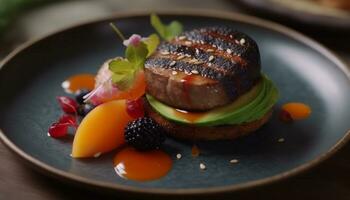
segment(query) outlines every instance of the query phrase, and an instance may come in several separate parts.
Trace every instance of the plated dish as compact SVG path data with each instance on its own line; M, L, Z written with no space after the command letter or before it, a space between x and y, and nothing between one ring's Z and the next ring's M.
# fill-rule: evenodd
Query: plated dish
M255 131L268 122L278 98L278 90L266 74L262 74L259 48L255 41L246 34L227 26L203 27L183 32L183 25L177 21L173 21L168 25L164 24L156 14L151 14L150 23L158 33L145 37L133 33L128 39L114 24L110 24L125 46L125 57L111 58L102 65L95 76L89 76L85 74L72 76L61 84L67 93L74 93L75 99L68 96L58 96L57 100L64 114L48 128L48 136L58 139L67 137L69 127L73 128L74 139L71 158L96 158L115 149L119 149L114 159L115 170L120 177L140 181L159 179L171 170L172 162L170 156L160 150L167 136L190 141L193 145L193 157L197 157L201 154L196 142L203 140L232 140ZM289 103L284 107L282 120L289 122L308 117L312 110L302 103ZM207 166L201 161L198 169L205 170ZM182 155L178 153L175 158L181 159ZM237 158L230 163L238 163Z
M170 39L165 38L161 44L153 46L154 54L136 48L133 58L114 58L124 55L125 49L138 47L151 39L134 36L124 42L127 47L123 46L107 23L115 20L108 19L77 27L49 37L22 51L6 61L1 73L1 87L23 62L31 61L30 76L19 75L18 82L27 83L25 88L15 83L13 93L9 92L1 101L5 115L1 121L2 139L21 155L54 174L91 185L124 191L149 193L192 194L233 190L275 180L309 167L328 156L346 140L348 127L345 122L348 112L344 111L349 93L347 72L341 62L323 48L292 31L270 24L259 25L262 21L230 14L219 18L187 15L160 15L165 27L174 20L181 22L186 31L179 31ZM152 35L154 31L150 24L148 14L117 18L115 25L127 36L137 33L143 36ZM146 182L125 173L125 163L130 163L130 157L136 157L138 165L155 170L154 158L163 163L157 172L157 178L142 177ZM227 89L218 78L218 67L222 58L232 61L227 69L241 69L243 65L237 58L249 63L243 73L225 73L226 81L231 81L230 77L236 75L239 83L246 83ZM97 95L100 84L90 84L91 77L85 73L95 74L101 64L112 57L97 74L96 82L110 82L126 89L121 89L117 99L111 89L106 90L111 96ZM73 90L68 83L79 82L87 83L92 91L87 95L81 90L76 99L64 93L61 84L67 77L80 73L62 84L66 90ZM332 97L327 96L316 84L318 80L311 78L315 72L329 83L335 83L341 92L334 92ZM197 97L203 93L216 91L199 87L198 83L211 83L213 88L222 89L222 95L214 96L204 101ZM130 76L130 60L144 54L142 67ZM232 42L217 40L216 36L202 42L189 38L208 33L221 37L231 38ZM155 80L156 75L175 82L171 91ZM176 84L185 78L178 92L183 93L179 101L170 98L176 88ZM62 133L66 137L55 139L46 136L47 128L57 119L49 136L58 136ZM310 118L292 123L284 123L285 120L304 118L312 107ZM75 133L76 113L85 115ZM66 51L64 56L56 50L47 52L47 48L60 46ZM178 43L194 51L186 53L177 48ZM188 89L201 91L196 96L185 95ZM281 48L290 55L300 59L289 59L281 54ZM208 63L213 63L214 72L200 71L208 68ZM248 132L253 133L235 140L226 140ZM207 43L221 41L216 47L206 48ZM106 78L106 68L112 75L119 74L113 79ZM247 123L254 123L253 128L237 128ZM252 47L236 52L235 47ZM229 131L217 131L223 126L228 126ZM60 122L71 127L67 132ZM47 59L35 59L39 53ZM297 103L285 104L289 102L303 102L310 107ZM148 137L140 137L141 132L147 132ZM62 109L70 115L62 117ZM274 115L270 111L276 102ZM235 115L242 107L245 112ZM123 146L125 138L130 147ZM338 102L329 109L335 98ZM32 134L21 134L25 129ZM258 57L261 57L262 74ZM292 112L301 107L302 112ZM336 134L326 134L337 129ZM163 145L164 135L169 135ZM322 76L326 72L331 72L329 76ZM92 100L98 102L91 107ZM134 42L139 43L135 46L129 46ZM193 79L189 84L187 76ZM33 101L26 101L30 95ZM146 24L142 28L136 24ZM92 157L85 160L79 157ZM151 86L161 88L152 90ZM230 46L223 49L220 45ZM277 88L280 93L278 102ZM211 98L218 99L209 103ZM57 96L59 104L54 102ZM168 98L161 98L166 93ZM129 99L120 96L134 97ZM304 71L306 63L309 67ZM210 142L201 140L215 140Z

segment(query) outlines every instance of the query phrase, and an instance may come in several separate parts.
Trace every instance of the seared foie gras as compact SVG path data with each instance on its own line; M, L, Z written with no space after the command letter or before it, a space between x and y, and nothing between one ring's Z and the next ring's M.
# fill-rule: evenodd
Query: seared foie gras
M164 103L175 108L187 110L203 111L228 104L251 89L260 80L260 56L257 44L250 37L245 34L226 27L208 27L185 32L179 36L168 42L163 42L152 56L146 60L145 67L145 74L147 86L147 93Z

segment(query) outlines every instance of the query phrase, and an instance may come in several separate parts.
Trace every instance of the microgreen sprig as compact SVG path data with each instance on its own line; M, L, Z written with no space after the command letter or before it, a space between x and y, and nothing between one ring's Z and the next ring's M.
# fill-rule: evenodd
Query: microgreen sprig
M157 34L151 34L146 38L142 38L140 35L134 34L127 39L125 37L121 31L112 23L110 23L111 28L115 31L117 35L123 42L126 47L125 54L125 58L119 58L114 60L109 63L109 69L112 73L111 79L114 84L121 90L125 90L129 89L132 85L134 81L136 75L139 71L143 69L146 59L153 54L160 42L160 40ZM163 24L160 19L156 14L152 14L150 18L151 24L162 38L169 41L170 40L182 32L183 26L177 21L173 21L168 25Z
M113 83L117 85L119 89L124 90L128 90L134 81L135 76L139 71L143 69L144 63L147 57L151 55L156 49L159 43L159 38L155 33L146 38L142 38L141 36L134 34L128 39L126 39L121 31L112 23L110 23L112 28L123 41L123 43L126 47L125 54L125 59L115 59L109 63L109 69L112 73L112 79Z
M183 32L183 26L180 22L176 21L172 21L170 24L166 25L163 23L157 15L153 13L152 15L151 13L151 24L161 37L166 40L169 41L175 37L176 36Z

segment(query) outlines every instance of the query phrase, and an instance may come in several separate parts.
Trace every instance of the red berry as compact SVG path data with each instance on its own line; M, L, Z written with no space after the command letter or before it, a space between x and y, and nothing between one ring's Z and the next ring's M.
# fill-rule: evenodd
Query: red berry
M143 102L141 98L140 98L136 100L128 100L126 101L127 107L127 112L129 115L130 116L134 118L139 118L144 116L144 111Z
M59 138L64 136L67 135L68 125L69 124L63 123L53 123L50 127L48 131L49 135L54 138Z
M73 99L69 97L63 96L58 96L57 99L62 109L65 113L77 113L78 103Z
M77 121L75 116L69 115L62 115L59 120L58 123L61 124L68 124L66 125L77 127Z

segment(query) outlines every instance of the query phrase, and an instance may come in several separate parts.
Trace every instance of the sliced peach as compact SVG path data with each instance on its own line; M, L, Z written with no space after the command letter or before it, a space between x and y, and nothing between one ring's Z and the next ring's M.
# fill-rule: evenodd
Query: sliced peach
M128 122L134 120L127 114L126 107L126 100L115 100L103 104L97 107L88 114L82 121L77 130L73 143L72 153L72 157L77 158L88 157L92 157L101 153L108 152L120 146L125 143L124 136L124 129Z

